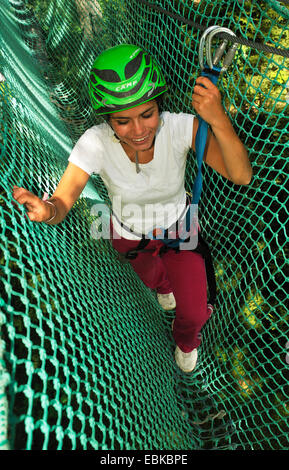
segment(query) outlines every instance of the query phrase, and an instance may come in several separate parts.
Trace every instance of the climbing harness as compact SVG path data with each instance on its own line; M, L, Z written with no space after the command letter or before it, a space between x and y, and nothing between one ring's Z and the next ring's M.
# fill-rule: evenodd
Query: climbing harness
M210 306L212 311L216 298L216 285L214 267L211 255L210 248L199 232L198 239L198 246L193 250L189 250L201 255L205 262L207 280L209 292L208 306ZM138 245L135 249L130 250L124 253L118 253L118 258L121 263L126 263L136 258L140 253L147 252L151 252L153 256L161 256L165 253L172 248L165 244L163 244L156 248L152 249L146 248L151 240L143 236ZM180 250L175 249L176 253Z
M239 44L233 43L225 56L224 56L228 43L228 39L224 39L212 57L212 41L214 37L221 33L226 32L234 38L235 34L227 28L215 25L208 28L201 37L199 49L199 63L202 71L201 75L207 77L216 85L220 74L227 70L233 59ZM185 216L186 226L186 233L190 234L195 213L200 199L202 188L202 166L208 132L208 123L198 115L199 126L197 131L196 138L197 173L192 192L192 199ZM216 296L216 283L213 263L209 246L204 239L198 231L198 244L196 248L190 250L202 255L205 261L208 286L209 290L209 305L212 311ZM136 258L139 252L152 251L154 250L145 249L151 239L160 239L159 235L156 237L153 232L149 232L149 240L143 236L136 249L127 252L119 255L120 260L124 262ZM161 229L163 238L161 240L163 244L158 253L160 256L170 249L180 250L180 244L188 242L188 238L184 239L180 237L173 239L168 238L166 230ZM206 61L204 64L204 48L206 53ZM223 57L223 66L218 65Z
M216 285L214 268L210 250L208 245L199 232L198 235L198 243L195 249L189 250L201 255L205 262L207 280L209 292L208 307L212 312L216 297ZM154 249L147 248L151 240L144 234L136 234L141 237L141 238L136 248L123 253L118 252L118 259L123 264L135 259L140 253L151 252L153 256L161 256L173 248L163 243ZM133 232L119 220L114 213L114 216L124 230L125 230L131 233ZM190 207L190 198L187 193L186 206ZM166 229L164 234L167 238L169 235L169 229ZM176 223L176 231L178 234L179 224L179 220ZM179 248L175 248L175 252L179 252ZM183 217L185 214L184 210Z

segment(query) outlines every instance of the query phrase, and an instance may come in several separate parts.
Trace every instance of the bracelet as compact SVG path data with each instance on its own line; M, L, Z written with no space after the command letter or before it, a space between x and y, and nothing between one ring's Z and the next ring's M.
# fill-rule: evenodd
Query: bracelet
M47 223L51 221L56 217L57 211L55 204L54 205L51 201L47 201L46 199L45 203L47 203L53 206L54 208L54 212L53 216L46 220L43 221L46 223Z

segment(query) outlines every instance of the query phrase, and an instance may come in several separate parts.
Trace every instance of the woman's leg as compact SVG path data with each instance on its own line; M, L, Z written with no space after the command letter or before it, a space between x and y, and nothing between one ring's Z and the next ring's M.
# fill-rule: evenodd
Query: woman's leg
M160 256L157 256L157 250L162 244L162 242L158 240L151 240L145 249L155 250L155 252L151 251L147 252L140 252L135 259L129 261L135 271L147 287L154 289L160 294L166 294L172 292L172 287L171 287L167 276L166 269ZM121 238L112 238L112 246L120 253L124 253L132 249L136 249L139 243L138 241Z
M173 335L176 343L183 352L187 353L198 347L201 343L200 334L201 329L209 318L207 303L207 283L205 266L205 262L201 255L187 250L180 250L178 253L173 250L169 250L161 257L166 268L169 281L176 300L176 316L173 329Z
M205 264L204 260L200 254L192 252L188 250L180 250L178 253L173 250L168 250L163 256L157 256L157 251L162 243L158 240L151 240L145 249L156 250L155 252L145 252L139 253L135 259L129 261L135 271L147 287L154 289L159 293L164 294L173 292L176 300L176 317L174 322L173 335L176 343L183 352L189 352L198 347L201 343L200 334L201 329L209 318L209 314L207 304L207 284ZM124 253L137 247L140 242L121 238L112 238L112 246L120 253Z

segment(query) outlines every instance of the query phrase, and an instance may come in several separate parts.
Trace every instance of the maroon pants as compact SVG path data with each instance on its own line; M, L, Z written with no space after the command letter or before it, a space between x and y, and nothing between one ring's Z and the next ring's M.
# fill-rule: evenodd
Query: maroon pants
M132 267L147 287L154 289L159 293L168 293L173 292L176 300L176 317L174 322L173 335L175 342L183 352L189 352L200 345L201 341L200 336L200 330L209 318L210 312L207 305L207 283L205 265L204 260L200 254L186 250L181 250L177 253L172 248L160 256L158 254L158 250L163 243L159 240L151 240L145 249L155 249L155 252L142 252L137 255L136 259L130 260ZM120 253L124 253L137 247L139 242L134 240L130 240L123 238L112 238L113 247Z

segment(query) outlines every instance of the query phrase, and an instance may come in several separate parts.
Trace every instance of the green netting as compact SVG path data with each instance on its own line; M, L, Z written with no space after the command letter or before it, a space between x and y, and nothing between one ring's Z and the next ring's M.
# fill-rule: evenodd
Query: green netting
M0 60L1 120L1 210L0 389L0 448L29 449L288 449L288 319L286 283L286 252L288 208L288 89L288 3L275 0L258 1L160 0L150 4L140 0L1 0ZM91 225L97 219L90 210L94 204L107 199L106 191L99 178L93 177L65 221L57 226L32 223L12 204L11 189L13 184L21 185L42 197L44 192L52 194L65 168L70 150L83 131L95 122L87 96L88 71L95 56L109 46L124 42L137 42L158 58L171 87L166 104L170 111L191 111L190 99L194 82L200 71L198 63L198 44L203 29L214 23L231 28L240 40L250 40L252 45L241 43L235 61L219 82L224 104L241 139L249 150L255 177L248 187L235 186L208 168L204 172L204 188L199 212L203 231L212 247L217 276L218 296L215 313L205 327L198 365L191 375L181 374L174 362L170 325L173 314L165 314L159 307L154 295L134 274L129 265L121 266L108 240L91 237ZM196 168L192 155L187 168L187 186L191 188ZM279 54L266 51L260 45L283 49Z

